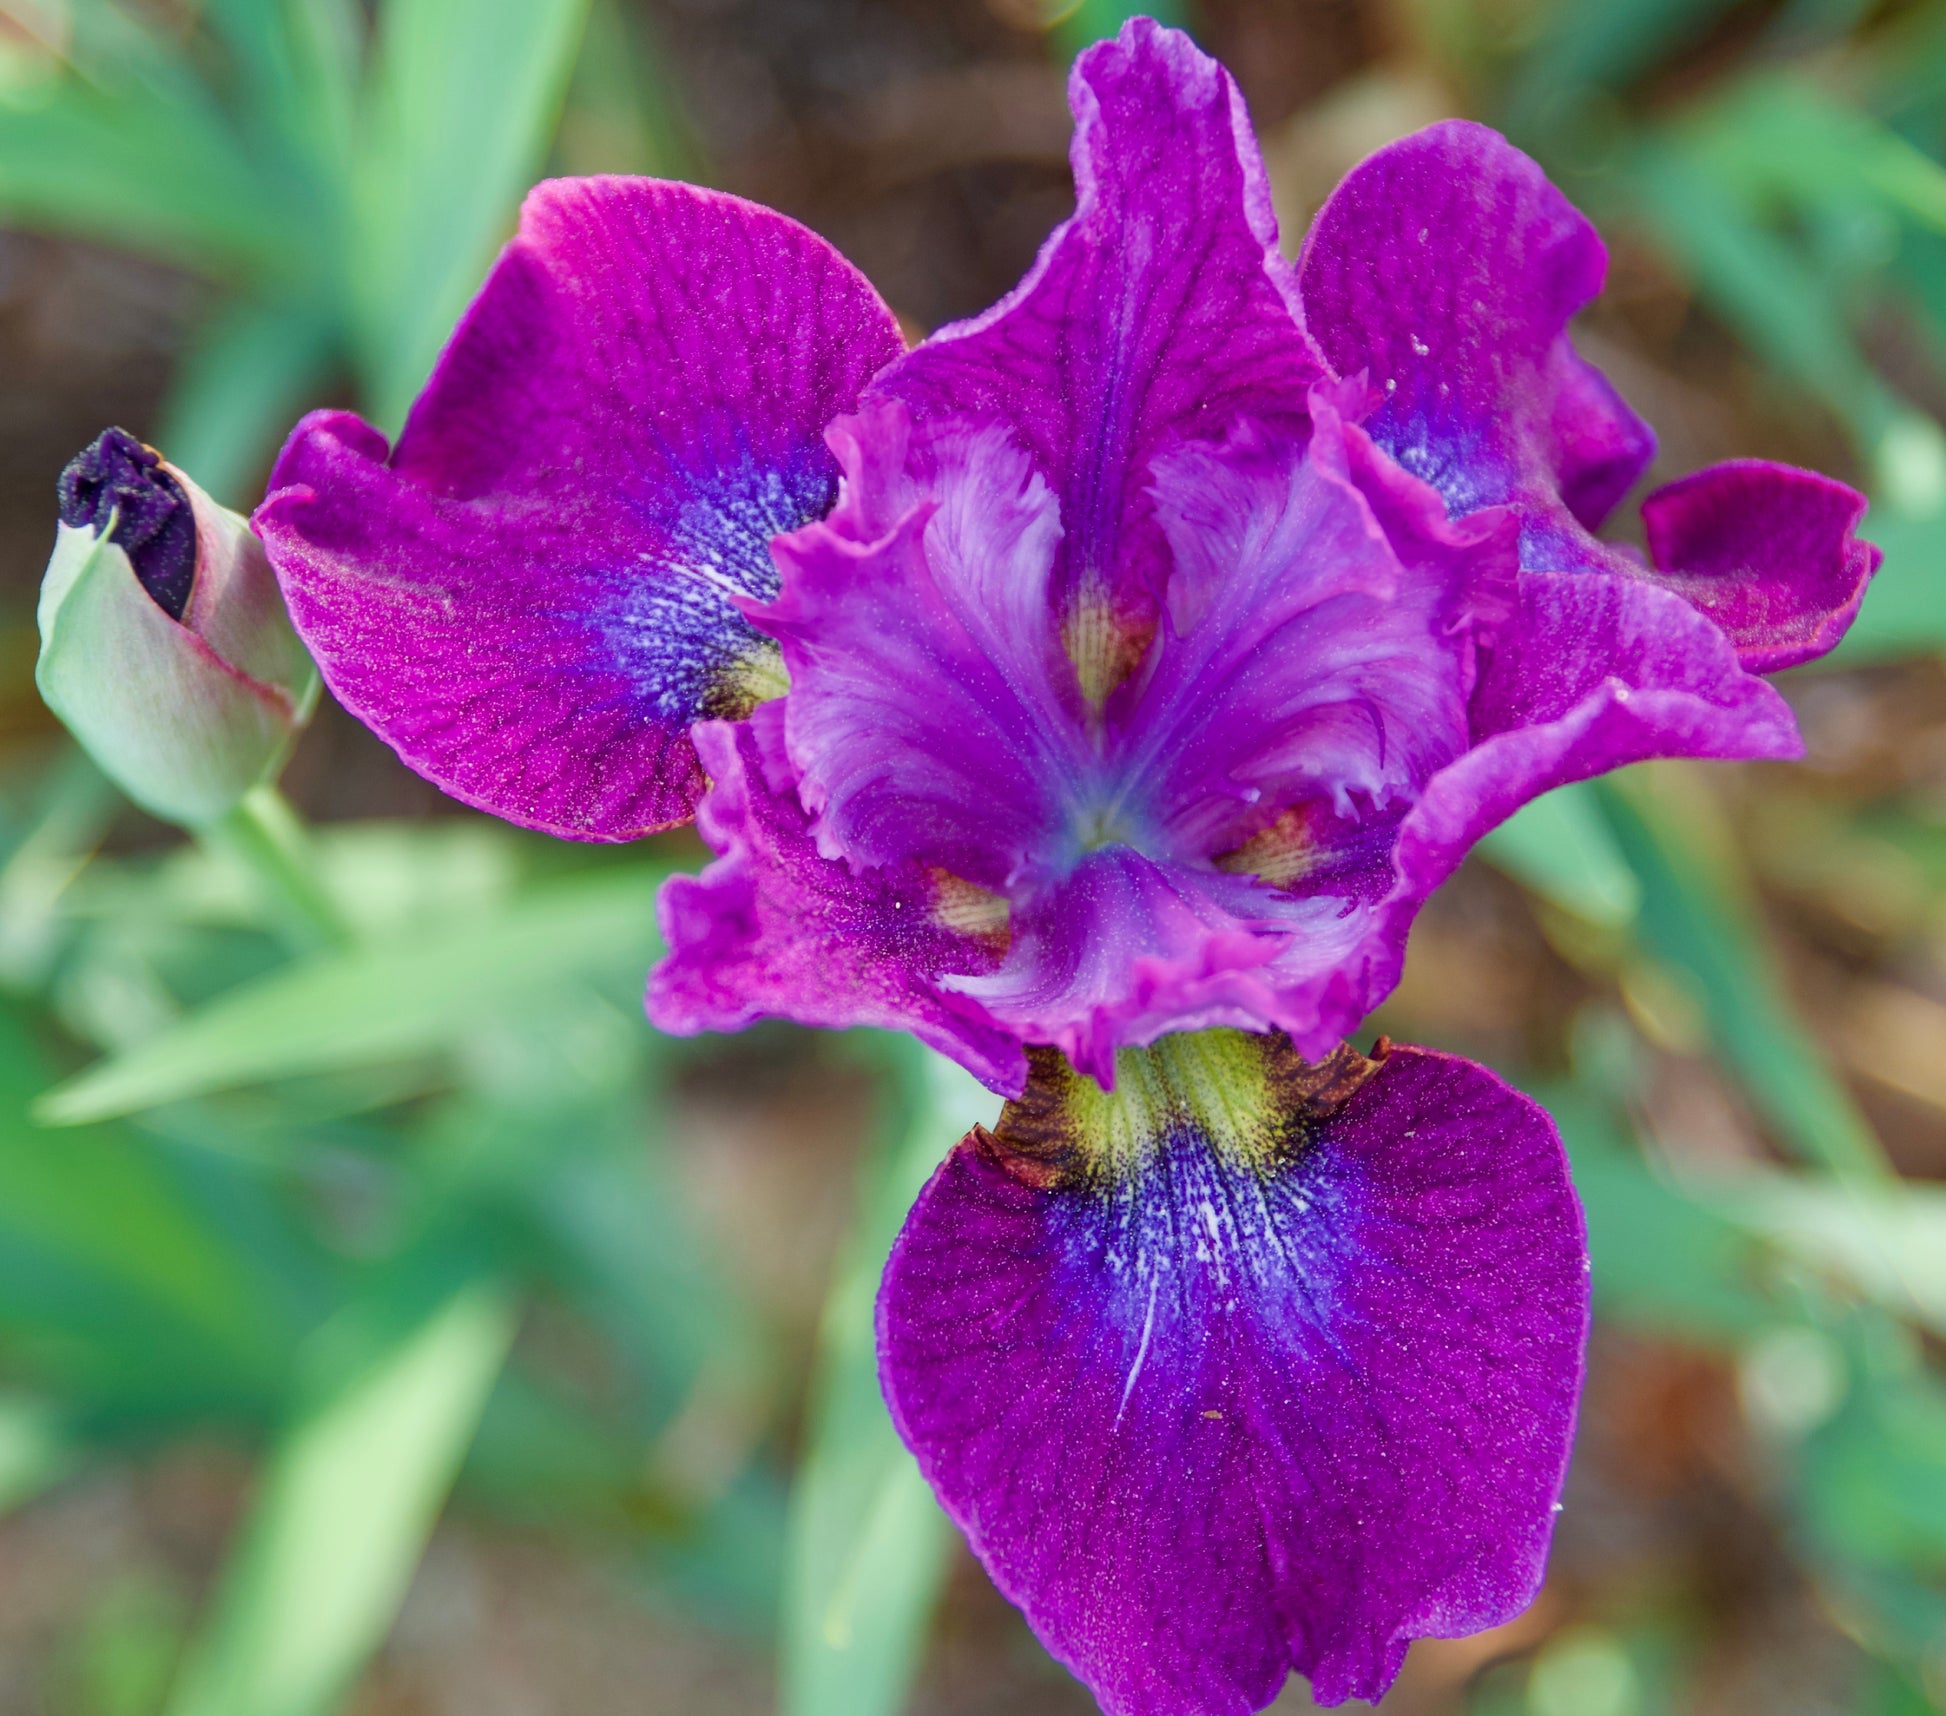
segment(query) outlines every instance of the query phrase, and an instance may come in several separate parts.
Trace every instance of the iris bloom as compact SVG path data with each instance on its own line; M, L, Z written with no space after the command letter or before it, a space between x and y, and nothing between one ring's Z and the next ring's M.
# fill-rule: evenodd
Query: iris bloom
M881 1371L894 1418L949 1513L1052 1651L1125 1716L1216 1716L1266 1704L1296 1667L1323 1703L1382 1694L1414 1636L1463 1634L1509 1620L1535 1594L1570 1443L1587 1313L1583 1226L1548 1118L1482 1068L1421 1049L1339 1047L1396 980L1412 915L1480 835L1539 792L1642 757L1793 757L1793 717L1756 673L1810 658L1837 641L1873 568L1856 493L1818 476L1752 461L1705 470L1647 500L1647 560L1591 534L1649 463L1653 437L1564 333L1604 275L1600 240L1530 161L1478 125L1440 124L1366 160L1323 208L1295 267L1279 256L1263 171L1235 85L1184 38L1141 20L1082 57L1074 74L1076 211L1007 300L908 351L871 287L821 241L776 214L706 190L620 178L543 185L392 448L353 416L322 412L299 425L257 519L299 625L337 696L449 793L518 822L575 838L622 840L695 817L717 861L666 888L650 1013L667 1030L732 1029L762 1016L911 1030L1012 1100L950 1155L908 1220L879 1299Z

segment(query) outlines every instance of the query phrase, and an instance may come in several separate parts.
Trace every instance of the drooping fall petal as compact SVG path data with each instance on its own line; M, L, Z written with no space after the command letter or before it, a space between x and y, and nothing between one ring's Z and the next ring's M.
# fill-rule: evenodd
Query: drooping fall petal
M1113 1716L1239 1716L1271 1702L1295 1668L1323 1704L1384 1693L1412 1638L1467 1634L1512 1619L1537 1592L1571 1439L1588 1311L1583 1228L1554 1126L1538 1107L1471 1063L1414 1049L1306 1066L1281 1039L1213 1032L1129 1053L1111 1097L1043 1051L1025 1097L957 1148L922 1195L889 1261L879 1305L881 1373L897 1426L997 1584Z

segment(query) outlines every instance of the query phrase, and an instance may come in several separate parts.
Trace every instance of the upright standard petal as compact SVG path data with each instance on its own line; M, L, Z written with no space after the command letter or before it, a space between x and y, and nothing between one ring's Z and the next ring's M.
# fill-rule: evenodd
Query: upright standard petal
M1571 1439L1588 1315L1583 1227L1555 1130L1539 1108L1469 1062L1407 1048L1373 1064L1349 1052L1309 1067L1281 1040L1220 1033L1174 1038L1127 1056L1117 1092L1108 1097L1043 1050L1025 1097L958 1147L922 1195L892 1254L879 1301L880 1370L896 1425L997 1583L1112 1716L1241 1716L1272 1701L1295 1668L1322 1704L1383 1694L1413 1637L1463 1635L1511 1620L1537 1591Z
M1854 537L1865 503L1853 490L1815 474L1761 461L1735 461L1672 484L1643 503L1655 572L1591 535L1649 465L1655 439L1603 376L1576 355L1566 325L1601 288L1607 253L1593 228L1527 157L1484 126L1448 121L1387 146L1352 170L1318 214L1299 264L1304 308L1313 335L1339 374L1367 373L1385 401L1366 425L1381 447L1440 491L1455 518L1489 505L1510 505L1521 519L1521 563L1526 569L1650 577L1685 596L1728 635L1748 672L1767 672L1824 654L1851 624L1878 553Z
M1267 185L1241 96L1227 73L1179 33L1138 18L1078 58L1069 89L1077 124L1072 153L1077 211L1046 243L1032 271L1012 294L976 319L942 330L890 371L878 388L909 403L922 442L937 429L957 435L966 424L1002 423L1027 451L1057 497L1065 533L1056 587L1085 689L1098 699L1113 687L1153 611L1167 565L1146 494L1150 460L1176 438L1220 436L1241 418L1292 428L1302 419L1307 387L1324 369L1299 320L1294 276L1279 254Z
M776 592L769 537L823 515L835 497L836 467L821 433L902 348L895 321L864 279L819 238L784 217L727 195L646 179L551 181L529 195L518 230L445 350L396 447L348 413L314 413L292 434L256 519L296 620L334 693L417 769L458 798L525 825L574 838L626 839L686 820L703 783L687 731L700 718L738 715L783 687L773 648L737 610L737 599Z
M1522 515L1522 565L1547 570L1600 561L1602 550L1588 537L1648 466L1655 438L1602 376L1576 355L1565 329L1571 317L1601 290L1607 254L1594 229L1531 160L1486 126L1456 121L1436 125L1384 148L1352 170L1321 209L1299 260L1304 310L1314 336L1339 374L1367 372L1385 400L1367 427L1402 465L1440 490L1453 516L1508 503Z
M698 829L721 856L696 877L677 876L665 883L657 907L669 953L651 975L647 1008L655 1025L676 1035L739 1029L761 1018L786 1018L818 1028L865 1026L908 1030L998 1090L1018 1092L1027 1074L1023 1050L1014 1035L988 1020L974 1002L936 986L940 972L990 970L1004 949L1009 928L1004 904L951 877L910 863L860 873L818 854L775 728L779 711L775 704L757 710L750 723L702 723L694 738L713 785L698 807Z

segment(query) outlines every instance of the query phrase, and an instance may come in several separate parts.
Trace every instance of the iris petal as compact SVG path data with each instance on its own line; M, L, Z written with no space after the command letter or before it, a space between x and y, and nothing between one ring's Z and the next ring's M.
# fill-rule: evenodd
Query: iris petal
M1522 564L1550 568L1575 562L1595 545L1587 537L1646 468L1655 438L1602 377L1575 354L1565 330L1569 319L1600 290L1607 252L1593 228L1530 160L1485 126L1455 121L1434 126L1386 147L1353 169L1323 206L1306 241L1300 264L1306 316L1339 374L1366 372L1385 400L1368 427L1404 467L1438 487L1455 517L1497 503L1517 505L1523 518Z
M1836 645L1854 618L1881 557L1880 549L1854 535L1867 507L1863 494L1821 475L1766 461L1740 459L1711 467L1650 494L1641 508L1658 580L1684 596L1731 638L1747 671L1771 672L1817 658Z
M1521 519L1521 564L1529 570L1641 575L1634 558L1590 535L1648 466L1655 439L1603 376L1575 353L1566 324L1601 289L1607 254L1593 228L1526 156L1484 126L1449 121L1387 146L1354 169L1322 208L1301 256L1302 296L1314 335L1340 374L1367 373L1384 398L1367 427L1400 464L1438 487L1455 518L1489 505L1510 505ZM1853 535L1865 505L1853 490L1815 474L1761 461L1735 461L1672 484L1643 503L1658 582L1681 593L1727 632L1749 672L1768 672L1813 658L1834 646L1854 616L1878 557Z
M1583 1227L1554 1128L1540 1109L1471 1063L1414 1049L1306 1068L1280 1040L1215 1033L1130 1056L1116 1095L1106 1097L1043 1053L1025 1099L960 1145L922 1195L888 1263L878 1311L882 1379L900 1432L1001 1589L1114 1716L1236 1716L1272 1701L1293 1668L1310 1676L1318 1702L1382 1695L1413 1637L1460 1635L1511 1620L1537 1591L1570 1443L1588 1313Z
M1080 57L1073 72L1075 215L1049 238L1032 270L1013 293L978 318L941 330L887 374L876 390L907 401L917 426L922 463L934 431L956 436L966 424L1005 423L1052 487L1065 530L1056 590L1064 603L1099 602L1119 613L1150 614L1167 565L1144 491L1154 453L1177 438L1218 436L1244 417L1287 428L1301 424L1307 388L1324 366L1300 325L1294 276L1278 252L1268 187L1241 97L1228 74L1180 34L1139 18ZM1097 693L1107 688L1084 661L1083 676Z
M1052 495L1019 446L996 424L961 444L922 500L903 474L907 413L897 401L875 401L867 411L836 426L832 438L846 464L844 499L830 520L780 540L776 554L786 577L779 601L749 612L780 641L794 685L785 716L788 741L825 853L867 864L925 861L997 890L1045 859L1061 827L1063 791L1077 769L1078 693L1073 668L1062 654L1048 586L1061 529Z
M783 687L773 648L738 611L737 599L775 593L769 537L824 514L835 495L837 470L821 432L902 347L894 320L861 276L819 238L781 216L730 196L657 181L609 178L545 183L528 198L519 229L451 340L395 447L348 413L315 413L293 432L256 519L297 623L335 694L417 769L455 796L517 822L574 838L625 839L685 820L703 783L686 731L697 718L735 715Z
M867 1026L908 1030L999 1090L1019 1090L1027 1071L1021 1045L965 998L938 988L941 971L983 971L998 962L990 925L970 926L963 886L915 865L891 865L861 874L819 855L782 749L778 706L771 703L743 724L705 723L695 739L713 786L698 808L698 829L721 856L697 877L675 877L665 884L658 906L669 954L651 976L648 1004L653 1023L674 1034L739 1029L758 1019L780 1017L819 1028Z

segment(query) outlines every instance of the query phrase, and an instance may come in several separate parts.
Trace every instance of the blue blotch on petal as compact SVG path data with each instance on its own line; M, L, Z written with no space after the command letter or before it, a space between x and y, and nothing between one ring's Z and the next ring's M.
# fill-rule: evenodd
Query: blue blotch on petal
M1255 1328L1268 1319L1330 1345L1337 1283L1357 1245L1353 1187L1330 1173L1329 1159L1300 1149L1288 1160L1265 1168L1238 1161L1199 1127L1178 1125L1165 1134L1155 1155L1125 1180L1060 1198L1049 1220L1075 1325L1097 1326L1121 1348L1103 1355L1119 1368L1122 1410L1141 1388L1156 1406L1222 1414L1228 1404L1223 1372L1206 1363L1223 1353L1210 1325L1243 1319L1235 1338L1252 1342Z
M626 679L640 688L644 706L660 720L683 725L702 718L737 718L747 713L766 681L782 686L782 671L776 644L757 630L735 604L739 597L768 602L778 594L780 577L768 547L773 537L822 518L837 499L837 465L823 446L807 447L785 462L762 461L746 444L713 468L685 470L682 494L628 497L644 518L660 522L664 539L657 549L639 551L640 571L654 575L606 579L613 596L597 620Z

